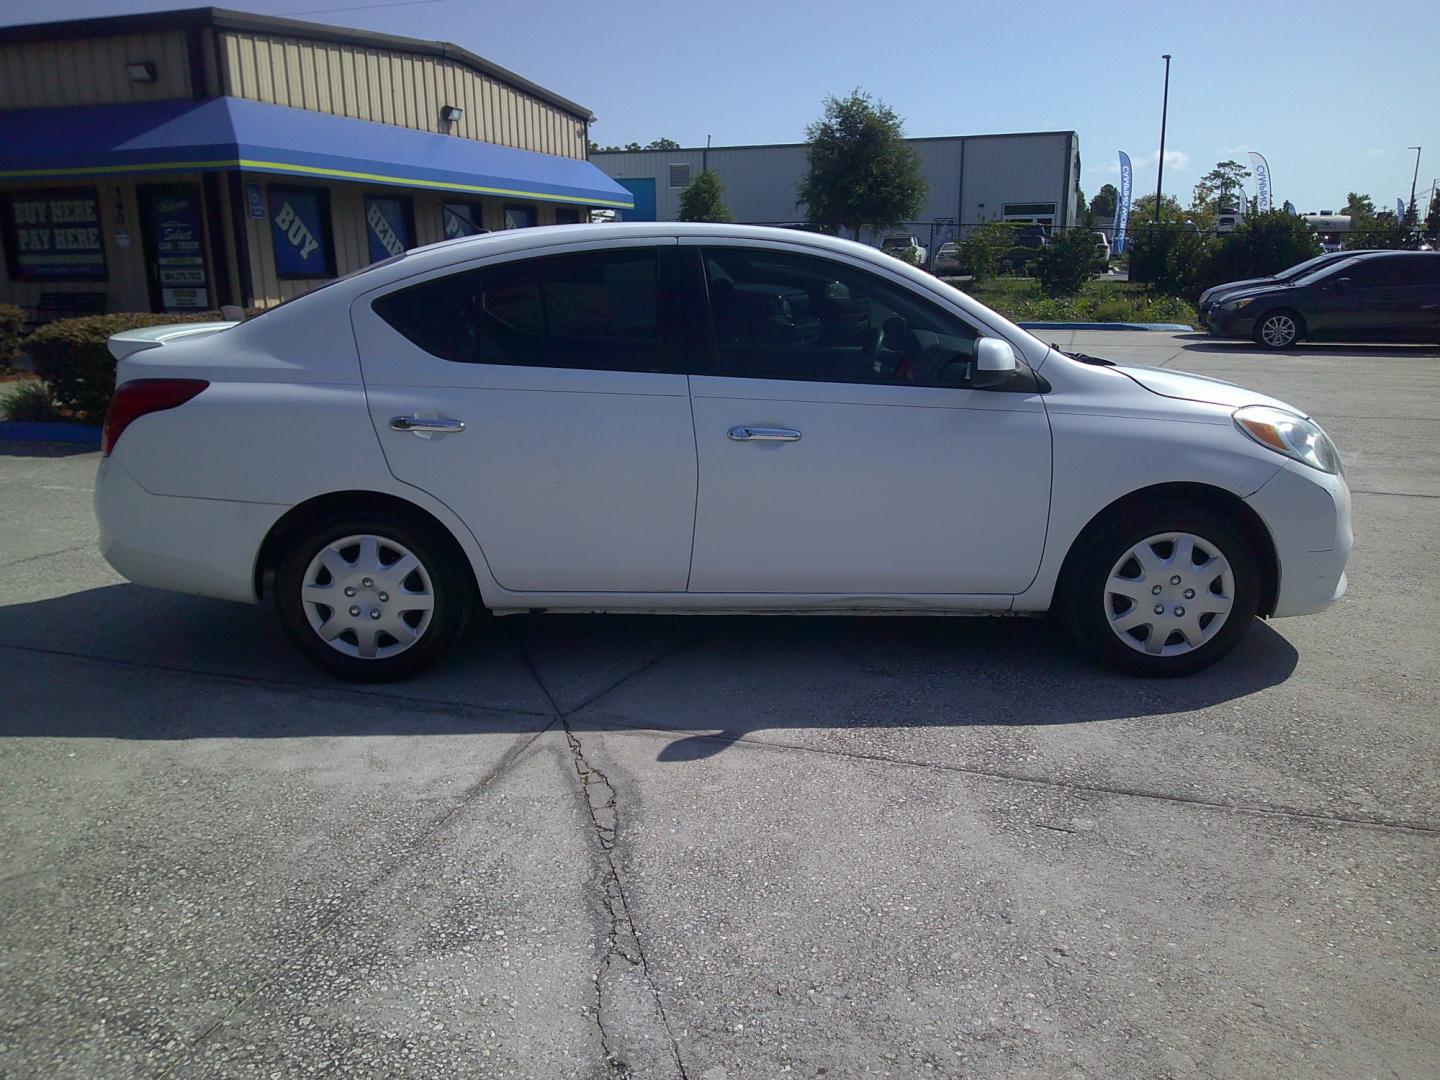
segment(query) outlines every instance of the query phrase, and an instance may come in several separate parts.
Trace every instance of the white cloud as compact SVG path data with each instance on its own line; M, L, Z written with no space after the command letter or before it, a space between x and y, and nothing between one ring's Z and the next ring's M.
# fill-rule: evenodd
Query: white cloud
M1165 153L1165 166L1171 169L1184 169L1188 164L1189 156L1185 151L1167 149ZM1131 157L1134 170L1141 171L1157 167L1159 159L1158 148L1142 158ZM1117 159L1112 159L1100 167L1099 172L1106 175L1118 175L1121 170Z
M1375 148L1367 151L1368 156L1377 156L1387 154L1388 150L1384 148Z

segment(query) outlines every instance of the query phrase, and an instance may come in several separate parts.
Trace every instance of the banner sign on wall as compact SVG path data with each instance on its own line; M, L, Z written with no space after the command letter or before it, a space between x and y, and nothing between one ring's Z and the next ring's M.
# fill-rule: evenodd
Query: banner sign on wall
M443 205L444 235L446 239L450 239L478 234L486 231L481 227L479 219L479 208L467 203L448 203Z
M1267 160L1260 154L1252 151L1249 154L1256 180L1256 201L1257 209L1261 212L1266 212L1272 209L1271 178Z
M33 280L60 279L105 280L107 276L96 189L18 193L9 199L7 228L13 247L13 266L16 277Z
M387 198L366 196L365 209L369 254L372 262L403 254L412 244L409 228L409 217L404 200L397 198Z
M282 277L293 278L327 277L331 275L329 225L323 194L318 191L271 187L269 192L272 229L277 274Z
M148 247L161 290L163 307L167 310L210 307L205 263L203 227L198 189L192 186L143 187L141 191L144 201L143 220L148 220L150 231Z
M1120 169L1120 181L1112 243L1112 252L1116 255L1124 254L1128 219L1131 203L1133 176L1131 161L1125 152L1119 151Z

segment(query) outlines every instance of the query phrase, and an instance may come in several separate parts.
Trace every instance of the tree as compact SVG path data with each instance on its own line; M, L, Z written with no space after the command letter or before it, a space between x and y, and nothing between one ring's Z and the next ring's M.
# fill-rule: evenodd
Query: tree
M1031 274L1038 279L1043 290L1051 297L1075 295L1091 277L1097 258L1096 239L1093 232L1083 229L1065 229L1037 254L1031 265Z
M724 187L715 171L706 169L695 176L682 192L680 196L679 220L683 221L728 223L733 221L733 216L723 202Z
M1390 210L1385 210L1374 215L1367 220L1363 219L1357 231L1356 218L1352 216L1350 232L1345 235L1344 246L1347 250L1384 249L1401 249L1413 246L1411 229Z
M862 225L888 227L917 217L929 188L921 175L919 154L904 141L901 120L893 110L857 88L846 98L827 97L822 118L807 127L809 174L798 183L798 201L807 208L808 221L824 226L849 228L858 240Z
M1440 238L1440 191L1436 191L1432 196L1427 216L1425 220L1424 229L1425 235L1432 239Z
M1192 196L1192 209L1213 212L1238 209L1243 201L1244 181L1252 175L1250 171L1231 159L1219 163L1196 184Z
M1357 217L1367 220L1374 218L1376 212L1372 197L1353 192L1347 194L1347 203L1342 213L1351 217L1353 226Z
M663 137L651 141L643 146L639 143L632 141L623 146L615 145L601 145L592 141L588 141L588 149L589 153L650 150L681 150L680 144L672 139Z
M1090 211L1097 217L1106 217L1113 218L1117 212L1119 193L1115 185L1106 183L1091 200L1089 206Z
M1155 195L1146 195L1133 200L1129 216L1129 226L1133 228L1146 223L1153 223L1155 219ZM1160 219L1162 224L1170 224L1181 225L1194 219L1191 212L1184 209L1175 197L1169 195L1162 197Z
M1200 275L1206 260L1206 242L1202 234L1193 228L1166 222L1157 225L1152 220L1146 219L1133 228L1132 235L1127 241L1130 280L1165 295L1176 296L1196 296L1200 290Z

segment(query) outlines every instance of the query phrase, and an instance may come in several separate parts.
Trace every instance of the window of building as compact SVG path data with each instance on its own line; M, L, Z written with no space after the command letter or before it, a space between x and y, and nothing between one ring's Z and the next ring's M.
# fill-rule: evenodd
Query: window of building
M537 217L536 208L532 206L514 205L506 204L504 208L504 228L508 230L533 227L537 224Z
M328 190L320 188L285 187L272 185L269 190L269 206L277 276L283 279L302 279L325 278L336 276Z
M482 234L489 231L483 227L483 216L481 204L475 203L451 202L443 204L442 210L443 224L443 234L446 239Z
M105 281L108 277L96 188L25 191L13 193L3 200L3 235L10 275L15 280L50 281Z
M366 195L365 202L366 231L370 261L375 262L402 254L414 245L413 211L411 201L408 197L387 197Z
M1056 213L1056 203L1015 203L1002 205L1002 220L1009 221L1025 222L1048 225L1054 224Z
M948 386L966 384L979 331L880 277L831 260L754 248L708 248L703 255L712 315L717 374L734 377Z
M556 224L578 224L581 220L579 207L557 206L554 210L554 219Z
M657 254L653 249L624 249L524 260L440 277L380 297L371 305L381 318L418 347L444 360L467 363L628 371L661 371L658 329Z
M670 163L668 167L669 187L673 189L687 187L691 180L691 164L686 162Z

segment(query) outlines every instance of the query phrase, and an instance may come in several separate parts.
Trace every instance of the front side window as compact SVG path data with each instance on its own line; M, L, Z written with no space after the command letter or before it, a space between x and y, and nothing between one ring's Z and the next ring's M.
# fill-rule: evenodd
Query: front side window
M538 258L456 273L387 294L373 301L373 309L382 319L417 346L445 360L468 363L626 371L661 371L658 329L657 256L653 249L631 249Z
M712 316L717 374L734 377L941 386L966 385L980 332L906 289L867 272L823 258L750 248L713 248L703 253Z

